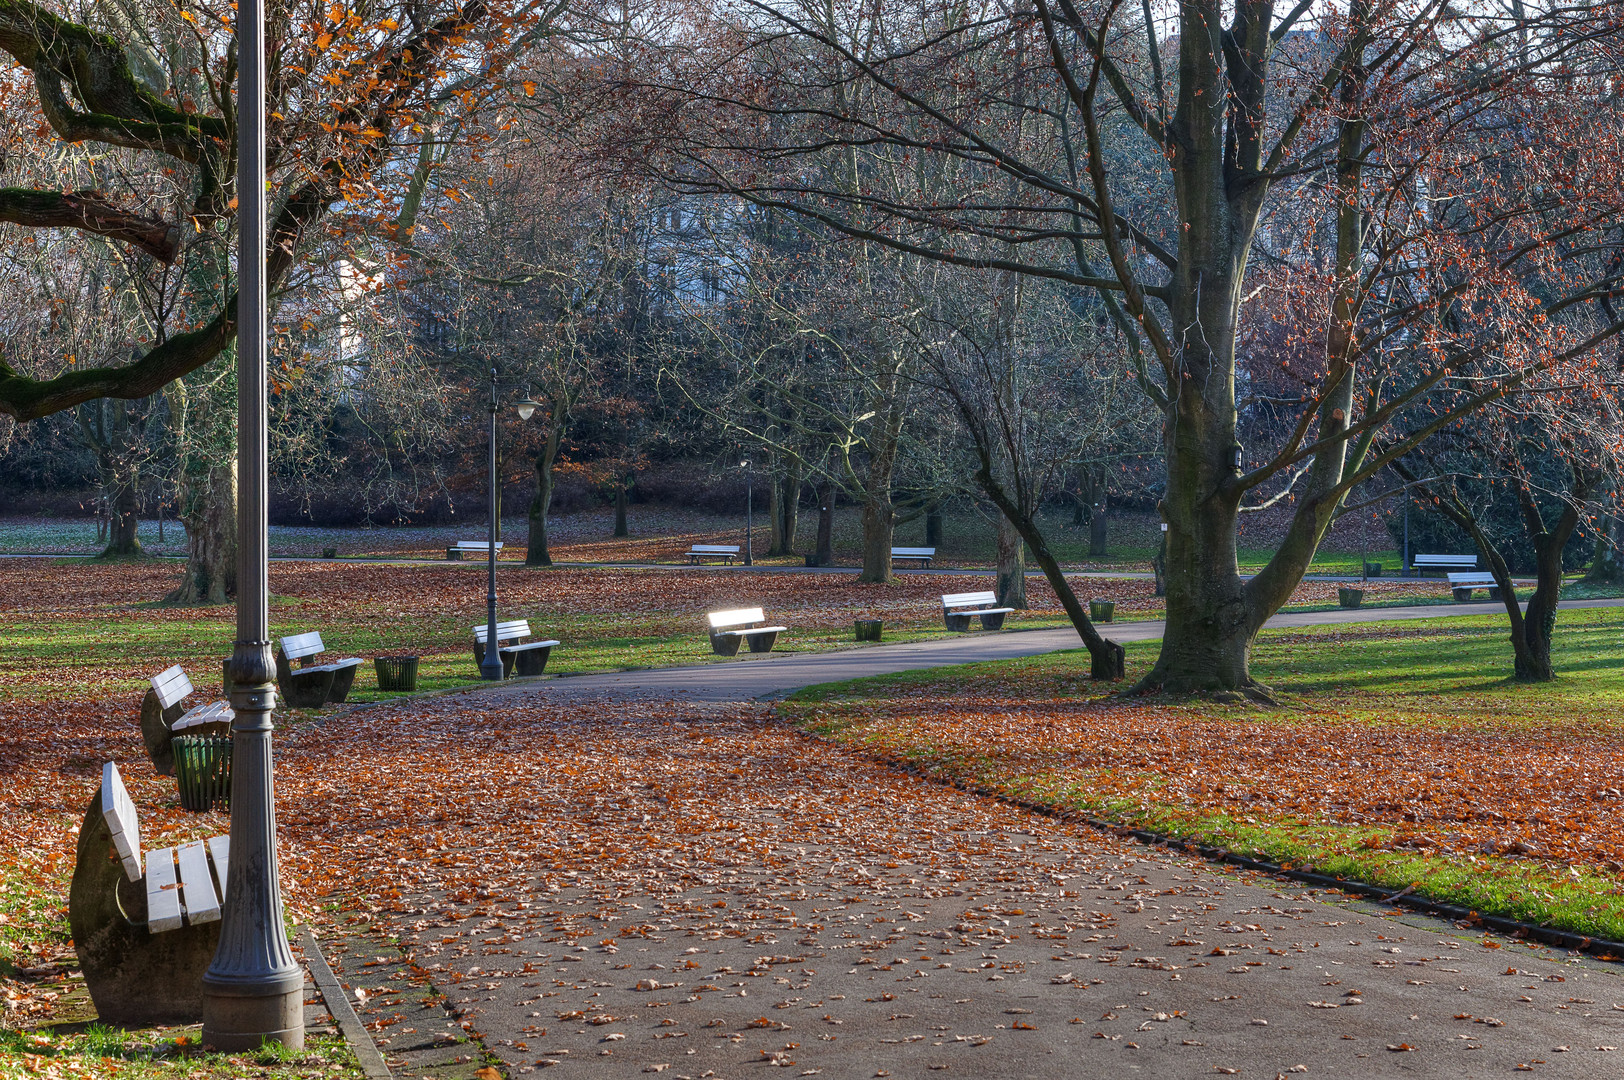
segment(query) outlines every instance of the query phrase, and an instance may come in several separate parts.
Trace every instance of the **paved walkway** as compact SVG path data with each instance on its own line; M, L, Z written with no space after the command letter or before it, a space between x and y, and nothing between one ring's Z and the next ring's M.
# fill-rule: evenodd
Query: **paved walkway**
M1563 1077L1617 1078L1624 1069L1624 975L1617 965L1472 932L1467 928L1150 849L897 772L853 751L804 738L746 703L812 682L1078 646L1070 630L1001 634L809 656L760 657L721 666L559 679L409 703L388 719L391 743L502 721L507 781L478 793L487 817L524 823L542 846L465 830L457 864L483 867L491 892L416 890L381 927L400 947L369 937L332 942L335 965L361 1002L399 1076L468 1077L493 1064L505 1075L627 1077L656 1073L683 1080L770 1076L1072 1078L1501 1076L1523 1069ZM1271 625L1306 626L1496 611L1482 604L1285 615ZM1157 636L1159 623L1113 626L1119 641ZM445 998L422 998L423 972ZM447 816L438 809L424 827L442 829Z

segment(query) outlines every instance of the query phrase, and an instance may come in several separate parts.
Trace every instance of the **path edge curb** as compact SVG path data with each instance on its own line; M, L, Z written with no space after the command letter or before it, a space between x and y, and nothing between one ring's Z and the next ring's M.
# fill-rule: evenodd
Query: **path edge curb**
M300 940L310 972L336 1025L354 1053L367 1080L392 1080L392 1076L382 1055L374 1043L322 953L312 930L308 926L301 929Z

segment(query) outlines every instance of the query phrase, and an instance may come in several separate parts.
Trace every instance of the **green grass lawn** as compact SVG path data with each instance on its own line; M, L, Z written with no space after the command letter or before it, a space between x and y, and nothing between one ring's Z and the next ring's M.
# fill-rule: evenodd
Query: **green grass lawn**
M1280 707L1216 704L1202 700L1115 699L1085 679L1086 654L1076 653L908 673L807 689L782 705L786 715L807 729L957 782L1295 866L1415 891L1431 898L1610 939L1624 941L1624 824L1613 811L1624 766L1624 613L1614 608L1563 611L1557 629L1558 682L1532 687L1509 682L1510 656L1502 615L1266 633L1259 637L1252 670L1282 698ZM1130 680L1155 660L1157 642L1128 645ZM995 701L998 707L955 711L963 701ZM1524 836L1533 838L1526 850L1506 846Z

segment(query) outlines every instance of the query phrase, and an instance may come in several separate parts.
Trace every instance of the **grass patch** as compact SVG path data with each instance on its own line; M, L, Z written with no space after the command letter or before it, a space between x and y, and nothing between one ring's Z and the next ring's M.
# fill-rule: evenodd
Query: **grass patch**
M304 1050L294 1051L272 1044L253 1052L237 1054L204 1053L200 1048L198 1028L124 1030L92 1024L81 1029L78 1025L34 1031L0 1030L0 1080L58 1076L88 1075L126 1080L160 1080L164 1078L239 1078L249 1075L267 1080L322 1077L349 1078L365 1075L347 1044L337 1036L308 1036Z
M1432 899L1595 936L1624 941L1624 824L1614 812L1624 758L1624 611L1591 609L1562 613L1555 641L1559 681L1536 687L1512 684L1504 615L1266 632L1259 637L1252 670L1281 694L1284 706L1222 705L1200 700L1114 699L1087 681L1085 652L905 673L808 688L781 705L804 728L951 781L1285 864L1417 892ZM1128 644L1130 679L1155 660L1157 642Z

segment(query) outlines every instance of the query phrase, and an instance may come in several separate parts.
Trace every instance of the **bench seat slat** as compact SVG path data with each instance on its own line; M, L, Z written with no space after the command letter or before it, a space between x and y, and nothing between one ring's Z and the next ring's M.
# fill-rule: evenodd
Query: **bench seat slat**
M149 932L155 933L178 929L182 924L181 898L177 885L174 848L164 848L148 852L146 860L146 892Z
M206 846L203 841L195 841L179 846L176 851L181 887L181 895L187 921L192 925L220 920L220 905L210 871Z
M476 550L488 553L491 545L486 541L460 540L453 546L460 550ZM503 548L504 542L498 540L494 546L499 553Z
M717 637L728 636L747 637L759 634L786 632L788 628L784 626L760 626L737 630L723 630L714 632Z
M546 640L502 647L501 651L506 654L543 648L550 648L560 644L559 640Z
M171 728L172 733L178 733L207 724L222 723L231 723L234 719L234 711L227 701L217 701L189 710L178 719Z
M230 840L228 835L220 835L208 839L206 843L213 866L219 895L224 902L228 878Z

